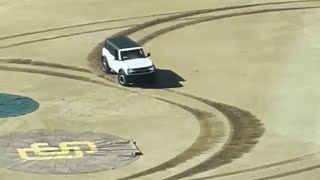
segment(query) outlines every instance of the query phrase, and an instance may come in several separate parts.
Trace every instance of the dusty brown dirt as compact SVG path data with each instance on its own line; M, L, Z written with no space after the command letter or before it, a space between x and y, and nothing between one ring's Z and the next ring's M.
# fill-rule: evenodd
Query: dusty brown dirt
M57 128L78 132L84 130L95 132L108 132L129 139L134 139L144 154L137 162L115 170L81 175L59 176L59 179L201 179L273 179L277 178L290 179L317 179L319 172L318 140L317 101L319 87L316 82L318 64L316 60L320 41L315 35L318 29L319 1L253 2L247 0L223 2L206 0L194 2L175 1L175 7L168 1L157 2L145 1L141 2L91 1L82 0L75 4L70 1L50 1L46 2L38 1L3 1L0 12L10 18L2 19L0 43L0 71L1 91L25 95L37 99L42 108L30 115L2 120L0 131L2 135L39 128ZM155 86L124 88L116 84L113 76L106 76L100 71L99 56L102 41L108 36L127 35L136 40L153 54L152 59L162 70L162 81ZM1 169L0 179L43 179L44 176ZM55 175L45 177L45 179L57 179ZM31 21L37 16L37 21Z

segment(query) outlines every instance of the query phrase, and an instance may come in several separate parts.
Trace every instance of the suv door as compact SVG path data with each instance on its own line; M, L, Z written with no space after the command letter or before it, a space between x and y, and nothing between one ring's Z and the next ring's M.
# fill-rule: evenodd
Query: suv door
M113 54L114 49L106 40L103 50L102 54L103 52L103 54L106 58L108 62L109 66L112 70L115 70L114 65L115 67L114 62L114 60L115 58Z
M113 49L111 45L106 42L104 47L103 50L102 54L105 56L107 56L105 57L107 58L110 68L114 59L114 56L112 54Z
M109 52L107 57L108 61L108 62L110 66L115 72L119 72L119 71L121 67L121 63L119 59L119 51L113 47L111 46L109 46L109 50L108 50Z
M117 72L119 72L120 68L121 70L121 65L122 63L119 57L119 51L115 49L114 49L113 53L114 59L113 64L114 62L114 68L116 69L113 69Z

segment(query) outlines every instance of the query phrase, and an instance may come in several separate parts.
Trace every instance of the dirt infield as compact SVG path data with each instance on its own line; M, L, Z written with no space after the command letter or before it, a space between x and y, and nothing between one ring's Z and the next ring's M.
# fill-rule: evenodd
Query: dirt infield
M186 2L179 0L169 7L169 1L155 2L79 1L76 5L70 1L61 2L55 1L42 2L37 0L32 2L3 1L0 13L11 17L3 20L0 41L0 92L25 96L36 100L41 106L32 113L16 117L0 118L0 132L2 136L33 132L38 129L47 130L62 130L60 135L49 133L50 138L34 138L15 143L22 147L11 147L2 151L14 158L14 168L7 164L0 171L0 179L58 179L217 179L221 178L228 179L316 179L319 175L319 154L317 111L318 97L317 71L320 40L315 34L319 28L318 18L320 6L320 1L249 2L245 0L228 2L210 1ZM126 35L136 40L153 54L152 59L159 68L160 80L156 85L147 85L125 88L116 84L115 77L103 74L100 67L100 56L103 39L118 35ZM134 162L114 166L89 159L99 152L99 147L85 135L80 141L69 134L80 134L86 132L93 134L110 133L125 139L132 139L142 153ZM96 173L60 175L42 175L29 172L53 172L58 171L79 172L85 170L86 160ZM81 144L97 148L91 157L87 155ZM17 149L28 148L29 154L19 157ZM30 155L31 151L40 156L30 161L22 159ZM49 143L47 148L36 150L38 144ZM118 159L114 154L109 152L105 159ZM24 172L12 171L15 167L29 169ZM70 144L74 144L75 151L73 155ZM29 20L39 16L38 22ZM8 162L4 156L0 164ZM110 138L103 143L111 143ZM56 140L50 145L51 138Z

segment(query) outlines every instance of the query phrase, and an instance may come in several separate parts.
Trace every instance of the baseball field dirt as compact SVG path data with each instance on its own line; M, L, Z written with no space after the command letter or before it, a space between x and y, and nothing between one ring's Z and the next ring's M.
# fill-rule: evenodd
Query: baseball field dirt
M31 0L0 0L0 180L111 180L115 179L168 180L186 179L199 180L269 180L273 179L290 180L320 180L320 81L320 0L298 1L231 0L227 1L209 0L186 1L180 0L170 1L142 0L138 1L94 0ZM106 37L127 36L139 43L146 52L151 52L151 58L158 69L158 83L125 87L118 84L116 75L106 75L101 69L101 50Z

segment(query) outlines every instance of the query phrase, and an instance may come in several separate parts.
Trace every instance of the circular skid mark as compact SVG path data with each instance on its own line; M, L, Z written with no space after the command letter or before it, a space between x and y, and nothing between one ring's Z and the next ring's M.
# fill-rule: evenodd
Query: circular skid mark
M200 155L210 150L224 134L224 130L217 128L222 126L221 122L214 120L212 113L183 105L175 102L160 98L148 95L144 95L170 104L178 107L192 114L197 119L200 126L200 132L195 142L181 153L174 158L143 172L133 175L134 176L143 176L157 172L172 168L186 162L187 160L195 158ZM101 81L96 81L92 79L80 76L73 76L68 74L60 73L56 73L52 71L41 70L20 68L15 67L15 68L4 67L0 66L0 70L11 71L23 72L30 73L42 74L64 78L67 78L105 86L109 87L111 86ZM137 94L140 94L135 91L129 91L128 89L118 88L119 89ZM29 65L34 66L34 64L27 63ZM51 67L58 68L62 67L53 66ZM72 70L76 71L74 68Z
M193 167L188 169L173 176L167 178L164 180L173 180L185 178L196 174L208 171L227 164L232 162L236 159L241 157L244 153L249 153L253 147L257 144L259 139L265 131L265 129L259 119L258 119L248 111L232 106L220 103L215 102L196 96L178 92L170 91L199 101L204 103L216 109L225 115L228 120L232 130L232 132L229 136L229 139L219 151L214 153L204 161L200 162ZM195 157L198 153L205 152L210 149L213 144L208 142L207 146L201 146L199 145L195 146L196 150L191 147L174 158L164 163L157 166L141 172L125 177L121 178L121 180L126 180L133 179L148 175L174 167L186 161ZM205 126L211 126L210 121L209 121L202 117L203 118L197 118L200 123L200 127ZM202 134L206 137L205 141L210 142L212 138L217 136L210 136L210 134ZM194 143L194 145L199 143L203 144L198 138ZM188 155L190 149L194 155ZM184 161L181 161L182 157ZM197 117L196 112L195 115Z
M232 112L230 116L230 113L228 111L224 111L222 107L222 112L226 115L230 117L228 118L232 117ZM98 63L94 61L95 62L92 62L89 60L90 65L93 65L90 67L97 65L98 65ZM146 42L152 39L145 38L147 39L148 39L148 40L144 42L143 40L146 40L144 39L143 38L141 42L143 43L147 43ZM208 21L212 18L208 18L204 20L203 18L203 22ZM213 105L216 105L214 106L221 107L218 105L222 105L218 103ZM98 44L97 48L94 49L100 49L100 48ZM260 135L255 135L253 136L257 137ZM132 30L130 33L130 29L129 31L129 34L132 33ZM92 58L87 58L89 59L94 60L94 58L91 59ZM93 53L91 54L95 55L97 54ZM301 1L295 1L298 2L303 2ZM290 10L288 9L282 9L285 10ZM260 11L256 12L259 13L260 13ZM238 156L234 157L237 158L238 158ZM293 9L297 9L299 8L295 8ZM249 113L250 115L250 112L246 112ZM233 146L233 143L229 143L232 144ZM195 22L194 22L195 24L197 23ZM150 26L152 24L151 22ZM283 2L286 3L288 2ZM95 66L98 67L100 66ZM190 170L189 173L191 172ZM141 29L143 29L142 27ZM134 32L136 32L135 30ZM238 120L237 118L236 120ZM208 163L207 161L206 163ZM160 34L161 36L161 33ZM250 141L249 142L250 144Z
M230 138L219 152L215 153L206 160L193 167L166 179L171 180L184 178L219 167L226 164L230 163L235 159L240 158L244 153L248 153L258 142L258 140L263 134L265 130L262 123L253 115L249 112L236 107L231 106L221 103L214 102L206 99L182 93L178 93L184 96L195 99L215 108L226 116L232 128L233 132L230 136ZM255 10L257 11L250 11L233 13L215 16L201 17L191 21L180 23L161 29L143 37L137 42L142 45L162 35L170 32L174 30L197 24L204 22L212 21L217 19L221 19L247 15L283 11L298 10L318 8L320 6L308 6L304 7L282 8ZM159 20L151 21L115 34L114 36L122 35L127 36L138 31L154 25L162 23L170 19L169 17ZM164 169L159 170L158 166L121 179L131 179L157 172L153 169L160 171ZM302 1L295 1L291 2L283 2L283 4L297 2L304 2ZM260 4L253 6L267 5L265 4ZM191 15L189 14L185 14L184 17ZM207 12L198 12L202 14ZM173 91L168 90L173 93L177 93Z
M169 103L177 106L188 111L193 114L198 121L200 127L200 131L198 136L191 146L186 149L182 152L173 158L163 163L156 166L140 172L120 179L118 180L126 180L133 179L148 175L169 169L177 166L186 162L191 159L193 159L200 155L209 151L217 143L222 139L225 134L222 123L218 121L216 121L212 118L213 114L200 110L183 105L167 100L162 99L158 98L156 99L162 100Z
M232 162L233 160L241 157L244 153L248 153L258 142L258 140L263 134L265 130L259 120L249 112L239 108L201 98L186 94L180 93L183 96L197 100L215 108L226 116L233 131L228 140L219 152L213 153L211 157L191 168L166 179L178 179L188 177L198 173L207 171ZM196 14L202 14L222 10L242 8L253 6L268 5L270 4L255 4L257 5L237 6L230 8L223 8L191 12L184 14L176 15L150 21L129 29L117 33L110 37L122 35L123 36L127 36L144 29L155 25L183 17L192 16ZM133 179L148 175L174 167L192 158L193 157L188 155L188 149L174 158L164 163L141 172L122 178L120 179ZM200 23L217 19L217 16L209 16L211 17L197 19L193 21L177 24L155 32L140 38L142 39L137 42L142 45L161 35L169 32L173 30ZM90 67L99 77L104 77L103 72L99 71L100 67L99 59L104 42L100 42L89 54L87 58ZM261 10L250 12L237 13L222 15L219 19L237 16L270 12L277 11L295 10L313 8L317 7L300 7L298 8L291 8L275 9ZM203 152L207 151L209 147L202 146L204 147L197 146L198 148L196 152ZM201 142L196 140L194 144ZM110 77L105 77L106 79L110 80ZM178 94L177 92L171 91L170 92ZM283 2L287 4L292 2ZM183 157L182 162L180 157ZM200 123L202 121L198 119Z
M30 65L42 67L47 67L69 70L80 72L89 73L91 73L91 71L87 69L79 67L67 65L54 63L39 61L35 61L31 59L18 59L20 58L15 59L5 58L1 58L0 61L0 63L11 64L17 64Z
M75 174L96 172L113 169L127 165L135 161L142 154L138 149L133 141L130 141L113 135L89 132L79 133L72 133L61 130L55 130L41 129L23 133L19 133L15 132L9 135L0 137L0 154L0 166L16 171L46 174Z
M14 95L10 94L0 93L0 118L6 118L19 116L31 113L35 111L39 108L39 104L34 100L28 97L18 96L20 95Z
M221 103L211 101L197 96L191 95L185 93L175 92L176 93L195 99L213 107L225 115L229 122L231 126L232 132L229 137L229 139L222 148L207 159L193 167L175 175L165 179L166 180L172 180L179 179L187 177L214 169L232 162L236 159L240 158L243 154L248 153L252 150L259 141L259 138L265 133L265 129L262 123L250 112L236 107Z
M156 38L169 32L180 29L190 26L206 22L208 22L221 19L231 18L241 16L245 16L257 14L268 13L284 11L304 10L305 9L315 9L320 8L320 6L306 6L302 7L282 8L263 9L261 10L250 11L238 12L220 15L216 15L203 17L193 18L195 19L187 22L180 23L161 29L150 34L145 36L138 41L139 44L143 45Z
M143 23L140 24L136 26L117 33L111 36L111 37L122 36L128 36L134 33L153 26L178 19L197 15L206 14L214 12L224 11L229 10L238 9L242 9L251 7L255 7L271 5L276 5L287 4L296 3L307 2L318 1L316 0L298 0L296 1L273 2L263 3L253 4L241 5L225 7L210 9L202 9L190 11L188 11L173 15L157 19Z

